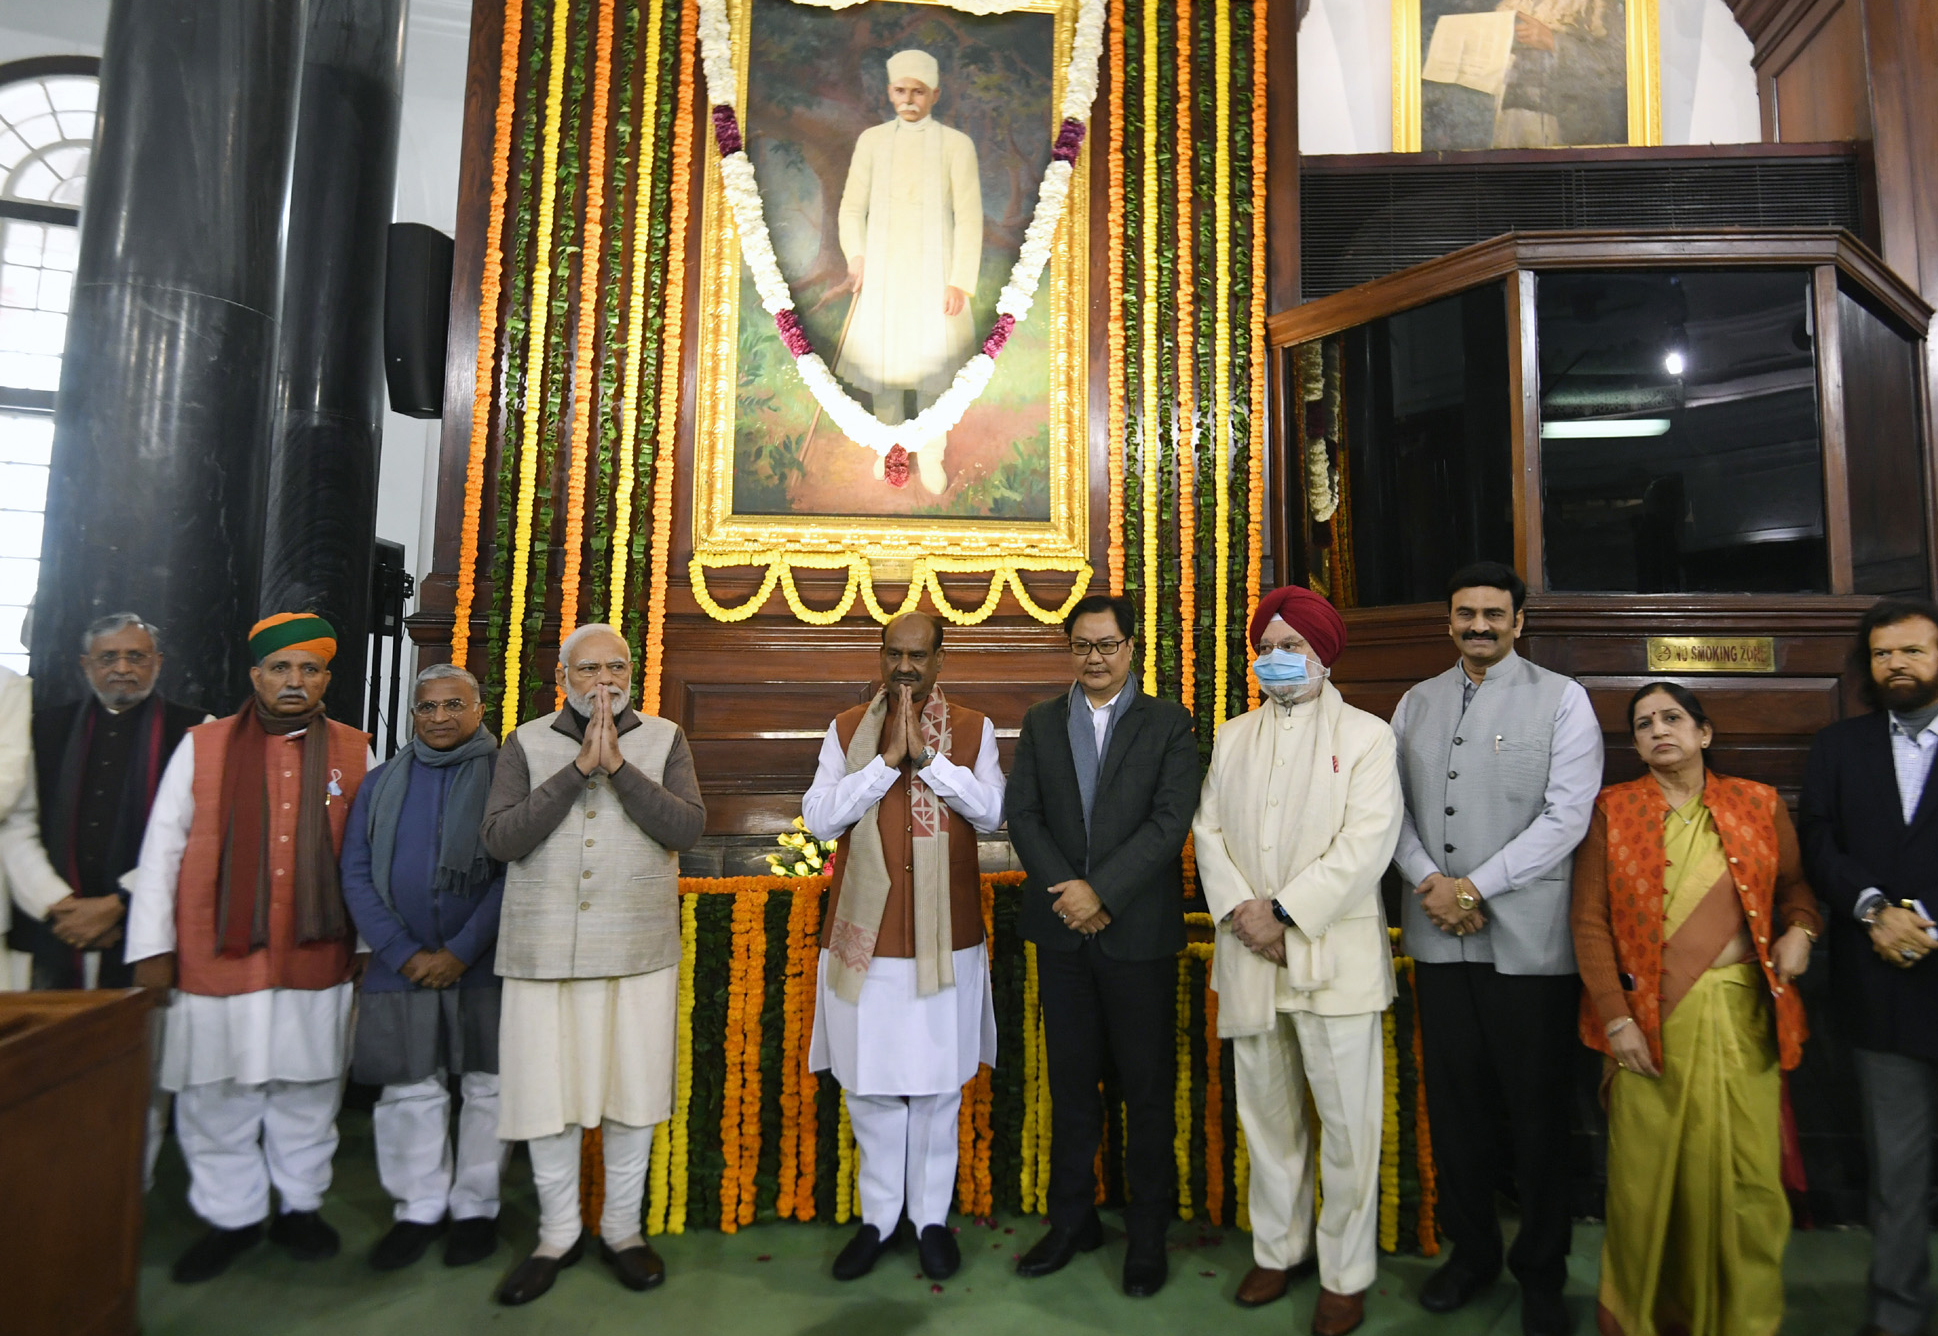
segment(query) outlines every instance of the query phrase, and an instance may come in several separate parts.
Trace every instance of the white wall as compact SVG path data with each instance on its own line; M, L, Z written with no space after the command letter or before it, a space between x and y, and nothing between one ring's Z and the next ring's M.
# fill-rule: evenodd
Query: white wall
M471 0L410 0L394 218L424 223L450 234L455 230L463 101ZM385 413L378 503L378 536L404 544L410 569L421 578L428 567L433 533L436 454L441 423ZM111 0L0 0L0 62L57 54L101 54ZM165 3L169 0L136 0L140 3Z
M1298 51L1300 147L1304 154L1386 153L1392 150L1391 103L1390 4L1383 0L1314 0L1300 30ZM1665 144L1756 142L1761 138L1755 79L1750 66L1751 45L1722 0L1658 0L1663 140Z

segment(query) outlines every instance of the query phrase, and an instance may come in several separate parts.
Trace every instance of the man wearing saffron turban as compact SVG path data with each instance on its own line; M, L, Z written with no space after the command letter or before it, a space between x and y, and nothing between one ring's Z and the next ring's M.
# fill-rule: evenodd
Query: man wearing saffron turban
M1347 639L1341 616L1323 596L1291 586L1262 598L1250 626L1255 675L1266 697L1258 708L1225 722L1218 732L1193 829L1200 884L1217 925L1213 972L1220 1036L1233 1041L1238 1112L1251 1157L1250 1211L1255 1264L1236 1292L1240 1306L1260 1306L1285 1294L1292 1278L1316 1269L1322 1286L1310 1326L1316 1336L1344 1336L1364 1321L1364 1294L1375 1278L1384 1071L1380 1016L1396 993L1379 883L1398 842L1403 810L1393 731L1385 722L1346 703L1327 678ZM1315 1230L1314 1169L1324 1195ZM1315 1134L1307 1097L1325 1136Z
M139 986L169 990L159 1084L176 1095L176 1133L190 1172L190 1205L212 1228L174 1264L179 1283L211 1280L266 1233L300 1261L335 1256L339 1236L317 1213L331 1175L350 1020L354 935L339 888L338 858L349 811L369 762L367 734L325 718L322 703L337 642L331 624L314 614L285 612L257 623L250 636L253 694L233 716L189 729L162 775L133 875L125 954ZM271 1186L282 1198L271 1219Z
M938 61L926 51L904 49L887 60L888 94L895 118L864 131L857 139L839 210L839 239L850 268L848 287L857 294L834 373L873 398L873 415L886 424L899 424L934 403L975 349L969 306L981 265L984 223L975 143L964 133L935 121L931 113L940 95ZM938 497L946 488L946 433L927 441L903 443L916 458L923 487Z

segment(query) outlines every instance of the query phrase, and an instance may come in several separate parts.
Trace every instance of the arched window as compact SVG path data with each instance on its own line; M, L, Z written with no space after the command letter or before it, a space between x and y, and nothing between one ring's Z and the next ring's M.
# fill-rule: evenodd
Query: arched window
M0 663L24 673L27 663L21 627L36 586L55 404L95 120L99 61L90 57L49 57L0 65Z

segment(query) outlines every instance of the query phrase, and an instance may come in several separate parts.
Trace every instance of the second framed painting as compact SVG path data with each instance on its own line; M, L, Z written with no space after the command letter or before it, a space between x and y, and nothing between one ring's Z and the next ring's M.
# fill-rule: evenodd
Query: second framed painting
M1659 53L1656 0L1392 0L1393 136L1395 151L1517 149L1659 144L1660 140Z
M810 341L851 396L884 423L904 422L929 406L981 343L1031 217L1056 132L1055 113L1076 22L1073 0L1023 0L1001 13L973 13L929 0L886 0L840 9L789 0L733 0L730 10L741 90L742 125L777 258ZM930 554L1066 561L1085 557L1088 530L1086 393L1089 206L1086 172L1079 166L1034 307L1009 340L991 383L942 443L917 451L904 483L830 421L796 371L742 259L714 155L708 154L703 205L693 526L695 556L759 548L901 560Z

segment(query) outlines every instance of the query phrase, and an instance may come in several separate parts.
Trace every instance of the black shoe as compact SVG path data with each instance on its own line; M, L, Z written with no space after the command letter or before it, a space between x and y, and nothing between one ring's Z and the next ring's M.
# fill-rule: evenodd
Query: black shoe
M921 1229L918 1240L918 1250L922 1272L933 1281L941 1281L949 1278L959 1269L961 1258L958 1244L954 1235L945 1224L934 1224Z
M487 1217L457 1219L452 1222L444 1253L444 1265L451 1267L466 1266L491 1256L497 1248L496 1219Z
M1157 1294L1168 1278L1168 1258L1162 1234L1153 1239L1132 1241L1126 1255L1123 1272L1123 1291L1126 1296L1135 1298L1150 1297Z
M1573 1329L1573 1321L1560 1290L1531 1290L1524 1288L1522 1294L1522 1329L1525 1336L1569 1336Z
M392 1271L411 1265L420 1259L434 1240L445 1232L446 1222L441 1220L434 1224L422 1224L400 1220L382 1237L372 1250L369 1260L372 1267L379 1271Z
M877 1227L863 1223L838 1255L832 1267L833 1278L839 1281L851 1281L867 1275L875 1265L893 1246L894 1236L884 1239Z
M1448 1313L1463 1307L1479 1292L1492 1284L1498 1269L1481 1273L1466 1267L1456 1258L1442 1265L1422 1286L1419 1301L1422 1308L1432 1313Z
M1018 1260L1016 1268L1017 1274L1024 1278L1039 1278L1061 1270L1080 1252L1092 1252L1101 1246L1104 1240L1100 1220L1093 1212L1084 1223L1073 1229L1052 1225L1047 1233Z
M172 1277L176 1283L185 1284L201 1283L219 1276L233 1259L259 1242L263 1230L258 1223L235 1229L212 1228L183 1253L173 1266Z
M268 1230L268 1239L285 1247L294 1259L301 1261L319 1261L335 1257L341 1248L338 1232L313 1211L283 1212L275 1216Z
M635 1291L643 1291L659 1286L665 1280L665 1266L663 1261L647 1242L615 1251L602 1238L600 1242L600 1256L624 1286Z
M563 1256L555 1258L530 1255L514 1269L501 1284L494 1297L504 1306L518 1306L531 1302L551 1289L560 1271L576 1264L583 1256L585 1249L585 1236L583 1230L572 1246Z

